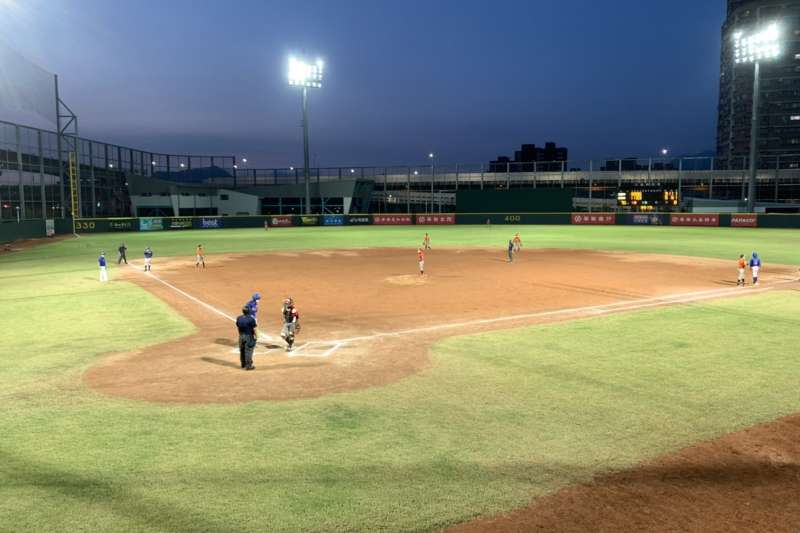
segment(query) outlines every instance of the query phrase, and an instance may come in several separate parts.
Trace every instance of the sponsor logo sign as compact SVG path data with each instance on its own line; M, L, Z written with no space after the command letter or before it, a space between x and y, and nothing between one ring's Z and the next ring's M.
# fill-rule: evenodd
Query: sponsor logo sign
M612 213L582 213L578 214L573 212L572 217L572 224L581 225L614 225L616 216Z
M140 227L140 231L159 231L164 229L163 222L163 218L140 218L139 221Z
M222 219L218 218L202 218L200 221L200 229L219 229L223 227L223 223Z
M134 231L134 220L110 220L109 223L109 230L114 231Z
M173 218L170 221L169 229L191 229L193 225L192 218Z
M350 225L368 225L372 224L372 218L368 215L349 215L347 218L347 223Z
M55 234L55 224L54 219L46 219L45 225L46 227L46 236L49 237L53 237Z
M417 224L432 225L447 225L456 223L456 219L454 214L440 214L436 215L417 215Z
M302 225L305 226L314 226L319 225L319 217L317 216L301 216L300 219Z
M659 215L655 214L634 214L630 216L630 222L635 225L660 225L664 223L664 220Z
M676 226L719 226L719 215L715 214L672 214L670 220L670 224Z
M323 226L343 226L345 223L345 219L344 215L323 215L322 222Z
M291 216L274 216L270 218L269 225L275 227L288 227L293 225Z
M735 214L731 216L731 227L758 227L758 219L757 215L753 214Z
M412 215L373 215L373 224L378 225L409 225L413 224Z

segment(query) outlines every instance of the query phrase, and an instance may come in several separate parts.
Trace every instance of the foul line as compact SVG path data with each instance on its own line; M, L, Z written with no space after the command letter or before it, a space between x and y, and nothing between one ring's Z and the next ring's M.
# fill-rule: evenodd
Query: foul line
M657 306L707 300L734 294L750 294L766 292L772 289L774 285L800 282L800 278L776 282L771 286L755 289L729 288L685 293L635 300L627 300L606 304L591 306L568 308L488 319L478 319L469 321L436 325L391 332L326 341L318 341L317 344L328 344L345 345L353 342L373 340L382 338L432 332L448 329L454 329L467 327L525 320L531 319L564 315L597 314L640 309Z
M197 303L211 311L235 323L236 319L215 307L207 303L200 300L192 295L162 279L148 271L136 270L140 273L164 285L185 297ZM266 335L262 336L274 341L273 337ZM130 262L128 266L135 266L134 262Z
M507 316L503 317L442 324L389 332L325 341L310 341L287 353L289 357L302 356L301 349L316 345L333 345L328 349L315 357L328 357L337 350L350 343L392 337L485 325L567 315L599 315L614 312L636 310L672 304L682 304L713 299L736 294L742 295L764 293L779 285L800 282L800 277L778 281L762 288L745 288L739 287L690 292L647 298L621 301L598 305L568 308ZM142 274L160 283L213 312L235 323L235 319L224 312L149 272L137 270ZM128 266L134 266L133 261Z

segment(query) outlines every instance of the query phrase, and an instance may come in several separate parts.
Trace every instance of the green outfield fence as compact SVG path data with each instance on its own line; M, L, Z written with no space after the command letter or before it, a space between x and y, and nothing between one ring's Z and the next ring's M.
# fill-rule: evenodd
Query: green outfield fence
M345 226L463 225L627 225L704 227L777 228L800 228L800 214L715 214L693 213L474 213L445 213L441 214L370 214L348 215L306 215L170 217L109 218L86 218L75 221L76 233L98 233L152 231L172 231L193 229L260 228L277 229L286 227ZM0 223L0 242L5 243L21 239L42 238L49 234L60 235L73 233L72 219L38 220Z

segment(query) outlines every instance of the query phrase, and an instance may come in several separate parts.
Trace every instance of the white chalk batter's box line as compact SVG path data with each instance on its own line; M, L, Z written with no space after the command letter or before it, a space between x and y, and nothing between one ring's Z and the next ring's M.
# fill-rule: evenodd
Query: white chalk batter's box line
M457 329L496 324L562 316L593 316L616 312L639 310L653 307L690 303L736 295L749 295L768 291L779 285L800 282L800 278L784 278L765 287L745 289L741 287L706 290L615 302L591 306L576 307L514 315L488 319L482 319L420 327L392 332L386 332L340 339L307 342L296 347L287 353L288 357L318 357L327 358L340 349L352 343L433 332L450 329ZM163 284L176 292L227 319L235 322L236 319L149 272L139 271L143 274ZM284 340L261 334L260 339L266 338L269 342L269 347L258 354L266 354L284 350L284 348L271 346L284 344ZM316 347L323 347L318 350L311 350ZM232 351L238 354L238 348Z

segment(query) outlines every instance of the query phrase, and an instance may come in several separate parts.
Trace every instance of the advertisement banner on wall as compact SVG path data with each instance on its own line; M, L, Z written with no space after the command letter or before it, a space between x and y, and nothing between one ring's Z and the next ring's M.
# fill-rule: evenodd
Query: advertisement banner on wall
M139 218L139 227L140 231L159 231L164 229L163 224L163 218Z
M382 215L373 215L373 225L413 225L412 215Z
M616 222L616 215L612 213L572 213L572 224L581 225L614 225Z
M269 220L269 225L275 227L289 227L293 225L291 216L280 215L282 216L272 216Z
M223 228L223 220L220 218L204 218L199 219L199 229L219 229Z
M657 214L630 214L626 216L626 223L633 225L664 225L668 223L668 219L665 215Z
M318 216L301 216L299 217L301 225L306 226L315 226L319 225L319 221L320 217Z
M754 214L732 214L731 217L731 227L758 227L758 216Z
M110 220L108 226L110 231L136 231L135 222L137 221L134 219L130 219L126 220Z
M191 229L193 226L193 218L172 218L169 225L169 229Z
M48 237L54 237L55 235L55 220L53 219L46 219L45 223L46 235Z
M372 224L372 220L370 215L347 215L347 225L368 225Z
M715 214L685 214L671 214L670 220L670 224L674 226L719 226L719 215Z
M344 215L323 215L322 222L322 226L341 226L345 225L345 219Z
M455 214L435 214L431 215L416 215L416 223L422 225L450 225L456 223L456 219Z

